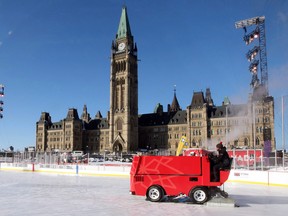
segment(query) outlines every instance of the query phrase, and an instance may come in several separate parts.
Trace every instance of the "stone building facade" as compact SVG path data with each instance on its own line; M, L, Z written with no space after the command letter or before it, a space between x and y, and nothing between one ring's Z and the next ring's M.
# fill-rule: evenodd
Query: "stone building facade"
M137 46L132 35L126 7L123 7L119 25L116 37L111 46L110 79L110 109L105 119L99 111L92 120L85 104L80 118L77 110L73 108L69 109L66 118L58 122L52 122L50 114L46 112L42 113L39 120L36 124L36 152L50 152L56 150L67 152L78 150L91 153L102 153L106 151L118 153L123 152L134 152L148 149L162 151L174 155L177 149L179 140L182 135L186 136L190 147L197 147L213 149L216 143L222 141L228 148L254 148L275 149L274 130L274 99L270 96L256 96L252 94L247 100L247 104L231 104L228 98L224 98L223 102L220 106L216 106L213 101L211 92L208 87L205 92L193 92L191 104L182 110L178 102L175 89L172 103L167 105L167 111L163 110L163 105L157 104L153 113L143 114L138 114L138 69Z

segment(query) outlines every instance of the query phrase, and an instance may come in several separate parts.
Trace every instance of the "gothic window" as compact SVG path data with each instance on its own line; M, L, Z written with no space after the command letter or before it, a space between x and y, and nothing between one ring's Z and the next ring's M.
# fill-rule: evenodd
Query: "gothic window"
M259 146L260 145L260 141L258 137L256 139L256 146Z
M249 141L248 138L245 138L244 141L244 145L247 146L249 145Z
M120 71L123 71L124 67L123 62L122 60L120 63Z
M192 141L192 146L195 147L196 145L196 143L194 139Z
M124 95L125 91L124 93L125 89L124 85L121 85L121 108L120 106L121 109L124 108Z

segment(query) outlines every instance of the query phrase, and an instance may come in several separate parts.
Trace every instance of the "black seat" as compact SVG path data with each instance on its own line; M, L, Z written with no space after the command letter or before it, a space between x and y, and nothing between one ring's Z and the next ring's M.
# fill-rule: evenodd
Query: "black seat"
M224 170L222 171L226 170L229 171L227 170L231 170L231 169L233 158L229 158L229 165L226 166L220 169L220 170Z

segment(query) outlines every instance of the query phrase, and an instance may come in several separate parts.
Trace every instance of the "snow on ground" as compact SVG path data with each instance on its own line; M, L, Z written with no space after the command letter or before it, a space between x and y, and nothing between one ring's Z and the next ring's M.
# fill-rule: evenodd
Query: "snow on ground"
M60 175L24 172L0 171L0 215L7 216L26 215L30 216L39 215L59 216L60 215L75 216L83 215L87 216L104 215L123 216L162 215L211 215L215 216L220 215L249 215L258 216L272 215L274 216L287 214L288 206L288 187L281 187L233 183L225 183L225 189L240 207L214 206L199 205L183 203L170 203L166 202L154 203L145 200L145 197L139 196L134 196L129 194L129 177L97 177Z

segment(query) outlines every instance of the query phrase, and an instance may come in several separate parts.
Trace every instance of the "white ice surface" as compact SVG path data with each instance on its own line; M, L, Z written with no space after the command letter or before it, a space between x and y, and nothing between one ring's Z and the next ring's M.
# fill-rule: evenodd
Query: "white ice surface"
M225 190L236 202L240 207L236 208L232 207L199 205L183 203L169 203L165 202L157 203L153 203L145 200L144 196L134 196L129 194L129 177L100 177L72 176L48 174L4 171L0 171L0 216L26 216L42 215L57 216L61 215L74 216L110 215L117 216L167 215L211 215L215 216L220 215L229 215L234 216L241 215L263 216L270 215L274 216L281 215L286 215L288 210L288 187L283 187L267 186L233 183L225 183Z

